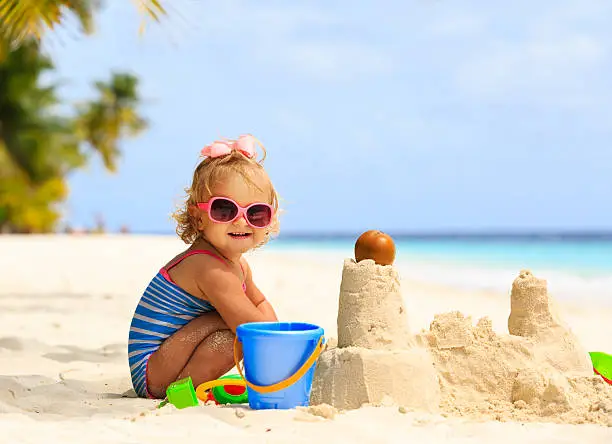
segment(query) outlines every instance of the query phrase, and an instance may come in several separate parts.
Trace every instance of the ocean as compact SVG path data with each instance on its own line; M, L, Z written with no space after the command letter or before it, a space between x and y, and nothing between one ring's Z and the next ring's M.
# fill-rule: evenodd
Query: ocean
M412 279L419 279L470 290L488 290L507 293L513 280L521 269L529 269L537 276L547 279L550 292L559 298L584 301L593 300L612 305L612 233L588 234L471 235L442 235L420 236L393 235L397 251L396 263L402 275ZM344 235L282 235L265 247L274 250L298 250L325 253L326 257L337 257L339 261L346 257L352 257L356 236Z

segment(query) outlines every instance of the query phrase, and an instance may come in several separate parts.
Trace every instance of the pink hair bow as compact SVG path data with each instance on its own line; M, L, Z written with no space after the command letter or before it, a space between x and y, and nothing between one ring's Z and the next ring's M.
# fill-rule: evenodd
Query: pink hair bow
M225 156L229 154L233 151L238 151L249 158L255 157L256 151L256 145L258 142L254 136L249 134L240 136L236 141L216 141L211 144L204 147L200 153L204 156L213 158Z

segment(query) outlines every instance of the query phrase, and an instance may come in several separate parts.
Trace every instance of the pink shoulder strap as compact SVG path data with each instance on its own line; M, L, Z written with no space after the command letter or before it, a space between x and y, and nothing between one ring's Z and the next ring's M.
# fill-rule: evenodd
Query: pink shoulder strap
M169 276L168 271L179 263L186 258L192 255L199 254L205 254L214 257L222 262L227 265L227 262L220 256L208 250L193 250L179 257L173 261L166 267L162 267L160 271L161 273L168 281L173 282ZM240 266L243 277L246 278L242 264L240 262ZM246 291L246 284L244 281L242 285L244 291Z
M179 257L172 262L166 267L164 267L166 272L178 264L183 260L188 257L192 255L199 254L205 254L214 257L224 263L227 263L222 257L208 250L193 250Z

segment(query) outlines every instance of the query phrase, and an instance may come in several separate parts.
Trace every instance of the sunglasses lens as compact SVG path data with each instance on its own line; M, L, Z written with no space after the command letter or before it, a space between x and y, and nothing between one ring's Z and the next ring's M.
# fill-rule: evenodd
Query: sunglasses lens
M209 210L209 214L211 218L215 221L220 222L228 222L234 219L238 213L238 209L234 203L226 199L215 199L212 203Z
M247 216L248 220L253 226L258 227L265 227L269 225L271 221L272 217L272 211L268 206L264 205L257 204L250 207L247 211Z

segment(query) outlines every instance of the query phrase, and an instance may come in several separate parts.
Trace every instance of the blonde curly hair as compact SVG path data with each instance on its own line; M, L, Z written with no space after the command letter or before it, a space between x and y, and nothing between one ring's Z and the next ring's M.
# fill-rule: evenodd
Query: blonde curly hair
M262 145L263 156L259 161L254 158L249 158L239 151L233 150L230 154L220 157L206 157L199 163L194 172L191 186L185 189L186 195L184 201L172 216L177 222L176 233L187 244L193 244L201 235L198 229L197 220L190 213L189 208L194 206L199 202L205 202L211 197L214 184L231 174L240 174L247 183L260 191L265 191L260 189L253 179L253 175L258 173L263 174L268 181L269 187L269 197L268 202L274 209L274 217L271 225L267 227L264 241L254 248L260 247L269 241L272 236L279 233L280 225L278 218L279 214L279 196L263 166L263 162L266 156L265 149Z

